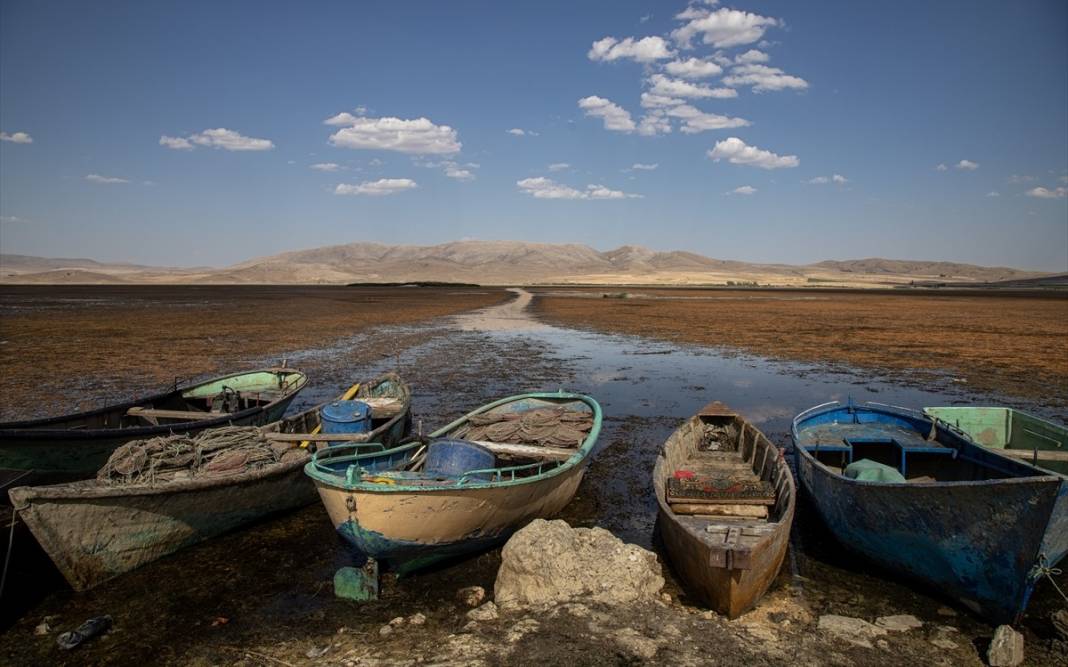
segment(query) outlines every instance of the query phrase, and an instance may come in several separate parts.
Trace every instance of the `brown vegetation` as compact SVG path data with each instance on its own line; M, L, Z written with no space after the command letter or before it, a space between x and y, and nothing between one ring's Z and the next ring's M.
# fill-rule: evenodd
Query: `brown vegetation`
M852 292L645 290L631 298L601 298L600 291L541 292L535 300L533 309L545 320L562 325L737 349L777 359L838 363L905 374L915 370L945 371L977 390L989 390L1041 400L1054 405L1068 405L1068 297Z
M91 407L129 394L132 388L157 389L176 378L235 370L232 359L280 358L293 351L317 347L372 327L413 323L505 301L509 295L501 289L294 287L7 287L0 290L0 361L5 371L0 377L0 418L13 418L46 411L54 414L57 400L73 380L80 387L91 386L92 395L77 391L64 397L60 413Z

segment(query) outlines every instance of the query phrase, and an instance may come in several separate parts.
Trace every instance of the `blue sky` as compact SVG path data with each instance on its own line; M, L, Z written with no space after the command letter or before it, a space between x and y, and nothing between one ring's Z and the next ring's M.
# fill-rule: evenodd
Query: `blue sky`
M175 265L222 265L285 250L357 241L428 244L466 238L586 243L602 250L629 243L750 261L799 263L871 256L958 261L1068 271L1068 5L1061 0L1009 2L746 2L735 4L635 1L577 2L346 2L300 5L258 2L100 3L5 0L0 6L0 243L3 252Z

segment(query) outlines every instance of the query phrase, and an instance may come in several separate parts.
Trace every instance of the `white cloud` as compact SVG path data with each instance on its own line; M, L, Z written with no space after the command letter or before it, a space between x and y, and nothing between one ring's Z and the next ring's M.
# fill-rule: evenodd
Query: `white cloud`
M129 180L117 177L109 177L100 175L93 173L95 174L88 174L85 178L87 181L98 184L124 184L129 183Z
M771 58L765 53L756 49L751 49L736 56L734 60L735 63L744 65L749 64L762 63L766 62Z
M514 136L538 136L540 135L536 132L519 128L511 128L505 132Z
M765 169L790 168L799 166L800 162L797 156L791 155L781 156L769 151L745 144L742 140L736 137L731 137L716 143L713 149L707 151L707 156L715 161L724 159L733 164L757 167Z
M947 171L948 167L943 163L941 163L935 167L936 170L942 172Z
M741 186L734 189L727 194L751 195L757 192L757 190L754 186L744 185L746 186Z
M712 89L707 86L665 76L661 74L654 74L646 81L651 84L650 93L654 95L669 97L696 98L732 98L737 96L737 92L731 88L720 88Z
M475 179L475 175L469 170L454 162L448 161L443 164L445 175L450 178L463 181L470 181Z
M849 182L847 178L838 174L834 174L830 177L824 176L820 176L813 178L808 181L809 184L824 184L833 183L837 185L843 185Z
M342 195L386 196L412 189L417 187L416 181L405 178L386 178L375 181L370 181L357 184L338 184L335 189L335 194Z
M598 200L611 199L640 198L641 195L626 193L618 190L614 190L602 185L588 185L586 190L579 190L544 177L535 177L517 181L517 186L524 192L535 198L548 199L569 199L573 200L584 199L594 199Z
M722 80L726 85L738 86L751 85L754 92L776 91L788 88L799 89L807 89L808 83L802 78L786 74L781 69L759 64L739 65L731 70L731 74Z
M173 137L166 135L162 135L159 141L159 145L176 150L191 150L195 147L188 139L180 137Z
M341 168L340 164L335 163L317 163L309 166L309 168L315 170L325 172L338 172Z
M984 196L989 197L1000 197L1000 193L996 191L990 191Z
M666 64L664 69L671 75L688 79L698 79L721 75L724 69L719 65L709 61L691 57L685 60L675 60Z
M188 140L196 145L231 151L258 151L269 150L275 147L272 141L267 139L247 137L235 131L224 128L208 129L190 136Z
M670 108L664 111L665 115L682 120L683 124L679 131L687 134L691 134L714 130L741 127L750 125L749 121L741 118L726 116L704 112L690 105L685 104Z
M462 147L455 129L445 125L436 125L424 116L416 119L357 117L345 113L325 121L329 124L342 124L331 122L342 116L347 116L345 120L347 125L330 136L330 141L334 146L356 149L387 150L415 154L449 154L459 152Z
M29 144L33 142L32 138L28 133L19 131L11 134L4 132L0 132L0 141L10 142L20 144Z
M610 36L594 42L587 55L590 60L597 61L612 61L623 58L629 58L642 63L647 63L674 57L674 53L668 45L667 41L658 36L650 36L636 40L630 37L620 40Z
M634 163L631 167L632 170L640 170L649 171L658 169L659 164L657 163L646 164L640 163Z
M583 109L586 116L603 118L605 129L629 133L635 130L635 124L629 112L609 100L596 96L589 96L578 100L578 107Z
M551 172L555 172L565 170L570 167L570 163L559 162L561 163L553 163L548 165L547 169Z
M32 222L25 218L14 216L0 216L0 223L8 224L29 223Z
M682 48L690 48L692 38L700 34L703 43L719 48L729 48L759 41L767 29L781 25L777 19L763 16L739 10L723 8L711 12L690 7L675 18L689 20L686 24L672 32L672 36Z
M980 165L978 163L965 159L961 159L954 167L959 170L964 170L973 171L979 168Z
M1068 188L1064 187L1057 187L1052 190L1050 190L1044 187L1036 187L1027 191L1025 195L1032 197L1048 199L1065 198L1068 194Z
M658 95L646 92L641 93L641 106L644 108L662 108L680 105L685 103L684 99L667 96Z
M662 109L655 109L642 117L638 126L638 133L643 136L654 136L658 134L666 134L672 132L672 125Z

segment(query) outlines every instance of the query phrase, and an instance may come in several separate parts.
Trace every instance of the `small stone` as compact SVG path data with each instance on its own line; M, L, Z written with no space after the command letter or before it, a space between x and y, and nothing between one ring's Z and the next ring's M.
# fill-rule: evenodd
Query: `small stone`
M882 639L878 639L875 643L878 648L885 651L889 650L890 646L886 640Z
M390 625L385 625L380 628L379 633L382 637L388 635L393 632L393 627Z
M49 634L51 631L51 627L47 620L44 620L36 626L34 630L35 635L41 636Z
M991 667L1014 667L1022 662L1024 658L1024 640L1021 634L1008 625L1001 625L996 630L987 653L988 662Z
M661 593L661 599L665 604L669 604L669 606L672 602L672 598L670 594L668 593Z
M901 615L895 615L880 617L876 619L875 624L878 626L890 631L897 632L906 631L919 628L923 626L923 622L912 615L903 614Z
M389 625L393 627L399 627L405 623L405 617L396 617L389 621Z
M952 617L957 616L957 612L953 609L948 607L942 606L937 610L937 614L941 616Z
M938 638L930 640L930 643L935 646L942 649L947 650L954 650L958 648L958 644L953 641L946 638Z
M705 620L713 620L715 617L715 613L711 611L706 611L701 614L701 617Z
M426 624L426 618L424 614L420 613L416 613L407 619L408 624L420 626Z
M819 630L835 635L852 644L872 649L872 640L876 638L887 634L887 630L861 619L837 615L824 615L819 618L818 625Z
M474 621L483 621L496 620L499 616L499 612L495 603L490 601L477 608L471 610L467 613L467 617Z
M458 590L456 594L456 599L461 603L469 607L478 607L484 600L486 596L485 590L480 586L470 586Z

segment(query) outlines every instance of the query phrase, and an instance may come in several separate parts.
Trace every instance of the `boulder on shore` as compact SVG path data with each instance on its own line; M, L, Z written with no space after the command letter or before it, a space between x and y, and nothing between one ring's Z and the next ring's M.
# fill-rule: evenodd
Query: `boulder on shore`
M503 609L523 607L543 607L575 600L608 604L624 604L655 601L665 582L656 554L633 544L626 544L603 528L573 528L561 520L548 521L537 519L513 535L502 550L502 561L495 584L495 602Z
M1001 625L996 630L987 653L988 663L993 667L1014 667L1024 661L1024 639L1021 633L1014 630L1011 626Z

